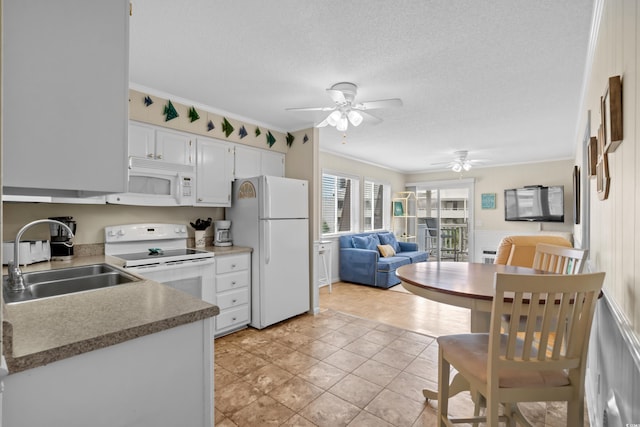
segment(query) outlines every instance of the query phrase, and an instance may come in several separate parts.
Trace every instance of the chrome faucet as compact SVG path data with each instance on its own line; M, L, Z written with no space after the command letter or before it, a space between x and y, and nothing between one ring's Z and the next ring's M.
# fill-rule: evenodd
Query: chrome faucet
M14 255L13 260L9 261L8 266L8 283L9 291L16 292L24 291L25 289L24 281L20 267L19 258L19 248L22 235L30 228L35 225L43 223L54 223L66 228L69 234L69 238L73 238L74 234L70 227L60 221L49 219L39 219L31 222L23 226L17 233L14 244Z

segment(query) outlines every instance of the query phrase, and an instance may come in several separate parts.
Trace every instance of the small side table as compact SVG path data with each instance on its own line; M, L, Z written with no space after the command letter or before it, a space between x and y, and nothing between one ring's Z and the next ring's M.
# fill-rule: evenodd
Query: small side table
M331 266L331 262L332 258L331 251L331 241L318 241L317 246L318 263L323 267L319 269L318 280L318 287L325 286L329 285L329 292L332 293Z

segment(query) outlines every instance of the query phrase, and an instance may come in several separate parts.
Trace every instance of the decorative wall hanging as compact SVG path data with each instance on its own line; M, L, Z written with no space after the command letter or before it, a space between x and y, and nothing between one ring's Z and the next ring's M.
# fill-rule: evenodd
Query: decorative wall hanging
M495 209L496 207L496 193L482 193L481 196L481 209Z
M223 118L222 127L222 131L225 133L226 137L229 137L230 135L234 130L233 126L230 123L226 118L226 117Z
M303 144L308 142L309 139L306 133L303 138Z
M286 136L286 145L289 147L291 147L295 138L292 134L288 132Z
M179 115L176 110L171 101L169 100L168 99L168 104L164 107L163 114L167 115L166 116L165 121L169 121L178 117L179 117Z
M261 131L259 127L256 127L255 132L255 136L258 137L261 133Z
M581 217L580 208L580 170L579 166L575 165L573 171L573 211L574 223L578 226L580 223L580 215Z
M191 123L199 119L200 117L195 108L195 107L192 106L189 110L188 113L188 115Z
M276 141L275 137L272 135L270 131L269 130L266 136L267 145L271 148L275 143Z
M210 131L216 128L215 127L215 126L212 120L209 120L208 124L207 122L207 127L208 131Z
M241 140L242 139L247 136L247 132L244 125L243 124L239 130L239 134Z
M619 75L609 78L607 86L604 94L601 98L601 122L603 126L604 136L604 152L609 153L614 152L623 140L622 105L622 94L621 79Z
M144 103L146 107L148 107L153 104L153 101L150 96L148 96L148 95L144 97Z
M608 155L604 148L604 128L600 124L598 132L598 161L596 167L596 187L599 199L605 201L608 197L610 185L610 180L608 162Z
M598 159L598 151L597 144L598 146L598 141L597 137L591 137L587 147L588 153L589 168L588 170L589 176L596 176L596 167Z

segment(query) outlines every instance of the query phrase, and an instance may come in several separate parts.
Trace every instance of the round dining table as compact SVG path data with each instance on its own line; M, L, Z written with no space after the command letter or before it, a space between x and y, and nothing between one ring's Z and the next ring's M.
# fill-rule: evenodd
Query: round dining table
M495 294L494 282L496 273L529 274L550 274L543 271L530 268L493 264L458 262L420 262L399 267L396 271L396 275L402 282L402 286L414 294L442 303L470 309L470 332L489 332L493 298ZM461 375L455 375L449 389L450 397L469 388L468 383ZM424 389L422 394L428 399L437 400L437 390Z
M495 292L494 281L496 273L529 274L550 274L543 271L530 268L493 264L461 262L420 262L399 267L396 271L396 275L402 282L403 287L414 294L442 303L470 309L470 332L489 332L492 303Z

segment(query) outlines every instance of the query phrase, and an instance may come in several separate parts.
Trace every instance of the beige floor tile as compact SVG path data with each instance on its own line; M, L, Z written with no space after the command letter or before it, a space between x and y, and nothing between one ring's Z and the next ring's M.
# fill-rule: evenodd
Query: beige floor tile
M335 330L319 338L319 340L330 344L340 348L344 347L352 342L358 338L356 337L342 332L338 330Z
M266 344L259 346L253 347L250 352L255 355L262 358L272 362L278 360L292 353L292 349L280 343L274 341L268 340Z
M325 390L332 386L345 376L348 373L343 370L324 362L321 361L305 370L305 371L298 374L299 377Z
M365 357L349 351L340 349L327 357L323 359L323 361L347 372L351 372L358 367L368 359Z
M384 349L385 345L375 343L365 339L361 337L352 342L343 348L346 350L369 358L376 354L380 351Z
M274 359L272 362L281 367L294 374L297 374L304 371L308 370L310 367L319 362L319 360L298 351L290 351L289 353L278 359Z
M388 384L386 388L418 402L424 402L425 400L422 390L426 388L437 390L437 383L425 379L402 371L392 382Z
M315 427L316 425L298 414L296 414L293 416L288 420L284 423L283 422L282 426L287 427Z
M385 348L372 357L372 361L373 360L384 363L388 365L401 370L407 367L415 358L415 356L410 355L395 349L388 347Z
M383 390L383 387L351 374L349 374L328 390L330 392L362 409L376 396Z
M334 353L338 351L340 348L325 342L316 340L308 344L301 346L297 350L302 353L306 354L317 359L322 360Z
M262 394L258 389L250 384L240 380L225 387L215 393L215 408L228 417L237 411L243 408L259 398Z
M352 422L348 424L348 427L394 427L393 425L365 411L361 411Z
M401 371L383 363L372 360L368 360L355 370L352 373L369 381L384 387L392 381Z
M268 394L281 403L294 411L298 411L322 394L324 390L299 377L295 377L287 382L277 387Z
M279 426L294 415L293 411L278 402L269 396L262 396L254 402L233 414L230 418L238 427L273 426Z
M307 345L314 341L314 338L304 334L297 332L293 331L278 338L274 340L280 343L291 348L296 349L302 346Z
M412 356L417 356L427 348L428 344L416 341L406 338L402 336L388 344L387 348L389 348L397 350Z
M362 338L375 343L386 346L398 338L396 334L389 332L382 331L376 330L372 330L363 336Z
M389 390L385 389L372 400L365 408L365 410L390 423L395 426L411 426L418 418L424 409L425 403L419 403Z
M313 401L303 409L300 413L303 417L309 420L320 427L333 427L346 426L360 413L360 409L354 405L330 393L326 392Z
M263 359L245 351L238 353L223 353L216 356L216 363L231 372L239 376L243 376L269 363Z
M251 384L263 393L267 394L275 388L291 379L294 375L280 367L274 364L268 364L248 374L242 378L244 381Z

